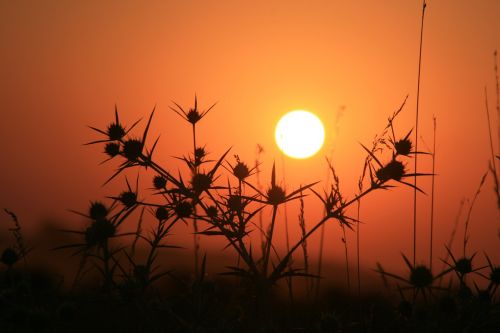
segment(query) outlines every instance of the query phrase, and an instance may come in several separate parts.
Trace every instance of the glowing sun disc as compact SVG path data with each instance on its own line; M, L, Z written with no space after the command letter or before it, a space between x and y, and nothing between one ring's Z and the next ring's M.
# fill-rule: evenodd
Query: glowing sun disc
M286 155L293 158L302 159L310 157L317 153L321 148L324 142L324 138L325 134L323 125L321 121L317 116L310 112L302 110L297 110L286 113L277 123L275 131L275 140L278 146L282 151Z

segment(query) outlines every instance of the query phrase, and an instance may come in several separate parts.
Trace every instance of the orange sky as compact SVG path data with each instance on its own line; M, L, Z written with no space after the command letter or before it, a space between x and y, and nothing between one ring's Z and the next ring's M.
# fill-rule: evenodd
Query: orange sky
M85 125L103 127L112 120L114 103L118 105L123 120L129 124L148 114L155 104L158 110L151 134L163 133L157 156L167 166L174 165L171 157L186 154L191 145L189 127L169 109L173 100L188 107L197 93L201 107L219 103L200 125L199 139L216 158L229 147L244 160L252 164L257 143L264 146L264 180L268 182L273 159L277 163L280 176L285 165L287 188L291 189L302 183L326 179L325 155L332 155L345 195L353 196L365 154L358 143L368 144L385 125L387 119L409 93L407 105L397 123L398 135L403 135L413 127L415 110L421 1L318 1L269 0L265 1L25 1L0 1L0 89L2 168L0 175L0 205L16 212L24 223L36 231L43 220L56 219L81 228L82 220L65 209L85 210L88 202L123 190L123 178L105 187L100 187L117 164L98 165L104 158L101 147L81 145L97 137ZM490 154L484 104L484 86L488 87L493 122L496 127L493 51L500 47L500 2L495 0L442 0L429 1L425 24L422 74L420 132L428 145L432 144L432 116L437 116L436 245L442 255L442 245L449 237L461 198L472 197L487 166ZM409 188L397 188L392 191L372 194L364 204L362 214L362 263L369 268L379 261L400 264L400 251L411 254L412 192ZM316 157L302 161L282 157L273 142L274 125L283 113L293 109L307 109L319 115L326 124L327 143ZM470 249L485 250L496 260L500 260L498 230L499 212L495 205L492 181L489 176L472 213ZM429 196L419 196L419 262L426 261ZM338 226L332 223L328 228L329 257L342 257L342 248ZM317 204L312 201L308 204L311 223L319 216ZM430 159L422 158L422 170L430 172ZM287 213L294 220L298 210L292 205ZM426 180L420 183L425 192L430 192L430 182Z

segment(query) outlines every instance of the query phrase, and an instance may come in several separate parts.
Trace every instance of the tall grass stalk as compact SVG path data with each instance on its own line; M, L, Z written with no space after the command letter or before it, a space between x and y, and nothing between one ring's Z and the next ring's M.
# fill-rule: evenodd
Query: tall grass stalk
M465 222L464 232L463 247L463 256L466 257L466 247L469 241L469 228L470 220L473 208L482 188L485 182L486 177L488 173L488 171L486 171L484 175L482 177L479 185L474 195L469 208Z
M430 223L430 227L429 260L429 267L432 273L433 261L433 241L434 223L434 219L435 185L435 173L436 151L436 141L437 121L435 115L433 118L433 139L432 160L431 196L431 202Z
M420 89L421 77L422 50L423 46L423 41L424 21L426 6L426 0L423 0L421 20L420 38L419 49L418 73L417 86L416 107L415 130L415 151L418 152L418 136L419 114ZM418 154L415 154L414 161L414 171L415 175L414 180L413 212L413 264L415 267L417 248L416 243L417 239L416 235L417 231L417 178L418 168L417 170L418 162Z

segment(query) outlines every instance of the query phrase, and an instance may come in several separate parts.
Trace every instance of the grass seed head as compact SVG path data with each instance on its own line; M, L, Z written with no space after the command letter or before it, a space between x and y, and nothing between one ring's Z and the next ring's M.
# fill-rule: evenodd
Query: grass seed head
M410 278L410 282L414 287L419 288L424 288L428 287L432 284L433 280L433 276L431 272L426 266L422 265L418 266L417 266L411 271Z
M123 145L123 154L128 160L132 162L136 162L139 158L141 156L142 152L143 145L141 141L137 139L130 139L126 141L125 141Z
M284 189L279 186L275 185L270 188L267 190L268 203L274 206L276 206L285 202L286 200L286 195Z
M166 187L167 181L163 176L159 175L158 175L153 178L153 186L157 189L162 189Z
M394 159L385 166L376 171L376 175L378 179L382 182L387 181L391 179L393 179L397 181L400 181L405 174L405 169L403 163L399 161Z
M125 207L130 208L137 204L137 194L131 191L125 191L121 193L119 199L120 201Z
M98 201L96 201L91 203L89 210L89 215L91 219L95 220L99 220L103 219L107 216L108 212L108 210L104 204Z
M118 143L114 142L109 142L111 143L107 143L105 147L105 154L112 158L116 156L120 153L120 146Z
M100 245L107 241L111 237L115 235L116 229L112 222L107 219L100 219L95 221L86 229L85 234L85 239L88 246Z
M19 255L14 249L10 248L6 248L3 252L1 256L1 262L8 266L9 267L13 266L20 258Z

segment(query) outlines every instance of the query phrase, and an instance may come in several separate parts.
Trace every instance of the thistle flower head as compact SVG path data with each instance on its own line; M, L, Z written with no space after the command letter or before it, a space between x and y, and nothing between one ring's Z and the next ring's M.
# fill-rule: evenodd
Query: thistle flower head
M411 153L412 145L411 139L405 138L394 143L394 147L396 151L396 154L400 155L407 156Z
M91 219L95 220L99 220L103 219L107 216L108 212L108 210L104 204L98 201L96 201L91 203L89 210L89 215Z
M495 285L500 285L500 266L498 266L493 268L490 274L490 281Z
M121 140L126 133L125 129L124 128L120 123L116 122L111 124L110 124L107 129L107 133L109 138L109 140L115 141L117 140Z
M164 189L166 186L167 182L166 178L160 175L158 175L153 178L153 184L154 188L159 189Z
M208 208L207 206L206 212L207 216L212 219L216 218L218 214L218 210L216 206L209 206Z
M432 284L433 280L433 276L431 272L426 266L420 265L421 266L417 266L411 270L409 283L410 282L414 287L419 288L424 288L428 287Z
M464 257L456 261L455 268L455 269L459 274L464 275L472 272L472 260Z
M233 175L241 181L242 181L250 175L250 170L246 164L240 161L238 161L236 165L233 168Z
M182 219L183 218L187 218L192 215L193 209L192 204L187 201L180 201L175 205L174 210L178 217Z
M193 190L197 193L200 193L209 189L212 183L212 179L211 176L203 173L197 173L193 175L191 182Z
M244 210L245 204L243 201L241 196L239 195L230 195L227 199L227 200L226 204L229 210L236 213L240 213Z
M131 191L125 191L120 194L119 199L120 201L125 207L130 208L137 204L137 195L135 192Z
M393 159L393 160L383 167L376 171L376 175L379 180L379 181L383 182L387 181L391 179L398 181L400 181L405 174L405 169L403 163L397 160Z
M105 145L105 149L104 151L108 156L112 158L116 156L120 153L120 146L118 143L114 142L110 142Z
M286 201L286 197L285 190L281 187L277 185L273 185L268 189L267 194L268 203L274 206L276 206L285 202Z
M123 145L123 155L131 162L136 162L142 154L143 144L140 140L136 139L130 139L126 141L125 141Z
M88 246L100 245L107 241L111 237L115 235L116 229L112 222L107 219L100 219L95 221L86 229L85 234L85 241Z
M160 206L159 208L158 206L155 212L155 217L160 221L166 220L168 217L168 211L164 206Z

